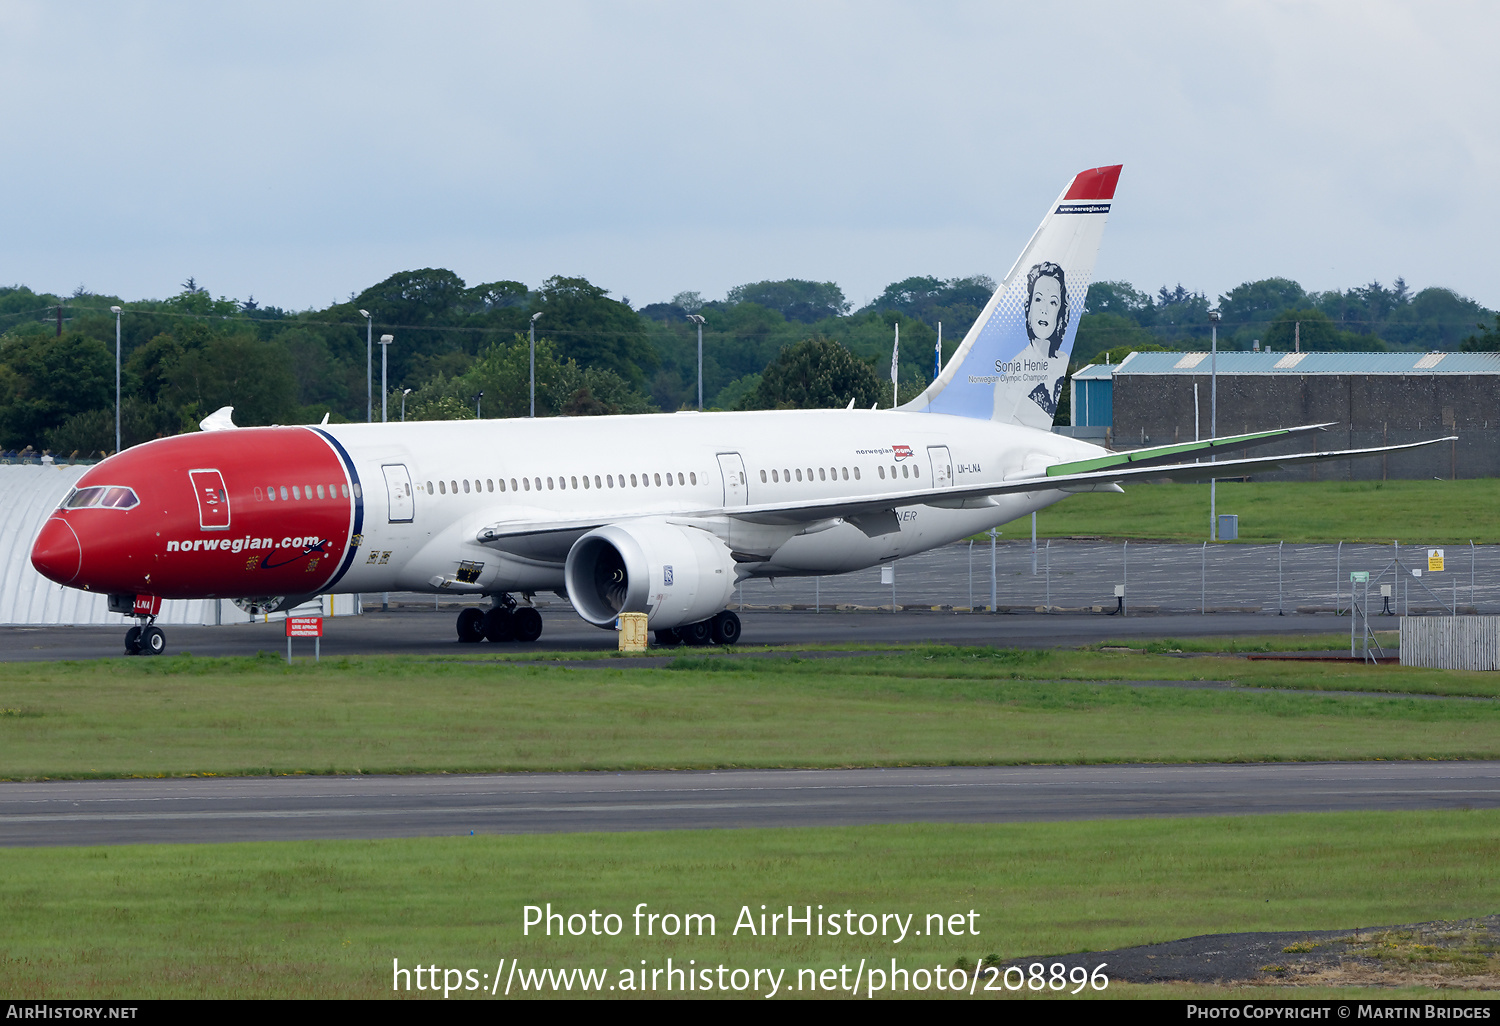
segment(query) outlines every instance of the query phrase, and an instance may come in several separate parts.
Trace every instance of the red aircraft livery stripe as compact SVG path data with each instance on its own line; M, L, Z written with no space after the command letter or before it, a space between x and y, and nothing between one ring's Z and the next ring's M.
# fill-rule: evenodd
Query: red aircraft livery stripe
M1076 176L1064 197L1064 201L1112 200L1123 165L1115 165L1091 169L1080 173Z

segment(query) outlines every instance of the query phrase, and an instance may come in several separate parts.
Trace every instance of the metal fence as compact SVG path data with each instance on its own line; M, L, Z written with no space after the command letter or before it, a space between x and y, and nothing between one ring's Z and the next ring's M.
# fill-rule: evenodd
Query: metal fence
M1074 613L1115 612L1126 616L1153 613L1349 613L1352 571L1370 574L1371 615L1437 614L1500 613L1500 546L1324 544L1180 544L1041 539L1034 554L1029 541L978 541L947 546L890 563L892 581L883 584L882 566L835 576L746 580L737 589L731 608L821 611L860 610L929 610ZM478 595L394 593L362 595L364 609L444 609L487 602ZM1445 571L1427 572L1428 548L1444 548ZM567 608L567 601L541 593L537 605ZM1391 597L1382 599L1381 586L1390 587Z
M1500 670L1500 617L1455 616L1427 618L1402 618L1400 625L1400 661L1402 665L1449 669L1488 671Z
M1486 611L1500 612L1500 546L1402 544L1178 544L1065 540L1040 541L1034 551L1029 541L982 541L948 546L892 563L894 582L882 584L881 567L833 577L744 581L737 594L745 608L928 608L1052 612L1189 612L1332 613L1349 611L1351 571L1369 572L1375 613L1410 614ZM1444 571L1428 571L1428 548L1444 548ZM1390 597L1381 597L1381 584L1390 588Z

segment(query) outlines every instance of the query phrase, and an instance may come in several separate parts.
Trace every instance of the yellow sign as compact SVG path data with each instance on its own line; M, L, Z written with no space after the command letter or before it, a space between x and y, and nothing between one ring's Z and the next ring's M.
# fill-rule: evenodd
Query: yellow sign
M1444 549L1428 549L1427 568L1429 572L1442 572L1444 569Z
M623 613L618 616L617 624L619 635L619 652L643 652L647 650L648 631L647 626L647 613Z

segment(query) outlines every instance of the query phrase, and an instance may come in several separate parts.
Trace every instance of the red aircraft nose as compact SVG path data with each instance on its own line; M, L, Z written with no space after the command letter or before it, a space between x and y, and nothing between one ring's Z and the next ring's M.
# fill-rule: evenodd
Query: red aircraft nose
M45 523L32 548L31 557L32 564L42 575L55 582L67 585L77 577L81 569L81 546L73 529L62 519L53 516Z

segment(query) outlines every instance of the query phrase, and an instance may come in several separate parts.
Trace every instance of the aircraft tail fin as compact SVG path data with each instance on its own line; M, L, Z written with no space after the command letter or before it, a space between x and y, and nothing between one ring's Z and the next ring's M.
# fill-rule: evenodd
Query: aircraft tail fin
M1122 165L1094 168L1078 174L1061 193L941 374L921 395L901 408L909 411L942 413L1011 423L1047 430L1051 427L1101 239Z

